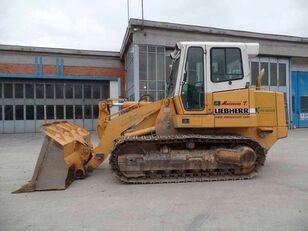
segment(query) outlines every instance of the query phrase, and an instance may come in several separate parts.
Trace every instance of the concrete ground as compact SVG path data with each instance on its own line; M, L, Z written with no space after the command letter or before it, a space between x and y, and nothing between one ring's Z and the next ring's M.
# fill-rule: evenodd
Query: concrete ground
M308 129L290 131L289 137L278 142L269 152L266 164L260 176L252 180L228 182L194 183L150 185L125 185L118 182L111 172L108 163L104 164L85 180L75 181L66 191L53 191L22 194L12 194L10 193L31 178L43 138L41 134L0 135L0 230L133 230L235 230L308 230Z

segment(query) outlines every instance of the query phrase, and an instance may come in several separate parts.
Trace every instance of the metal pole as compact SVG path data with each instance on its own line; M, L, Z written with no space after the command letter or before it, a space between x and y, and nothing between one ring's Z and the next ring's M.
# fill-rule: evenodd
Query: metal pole
M142 16L142 31L144 27L144 15L143 4L143 0L141 0Z
M141 0L141 4L142 12L142 20L144 20L144 16L143 5L143 0Z
M128 23L130 18L129 11L129 0L127 0L127 11L128 21Z

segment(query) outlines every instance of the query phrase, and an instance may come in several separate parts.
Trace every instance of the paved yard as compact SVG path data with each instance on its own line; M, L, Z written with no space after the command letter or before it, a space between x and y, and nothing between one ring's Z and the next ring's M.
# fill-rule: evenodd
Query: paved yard
M0 135L0 230L130 230L134 231L143 230L288 230L308 230L308 129L290 130L289 138L279 141L269 152L266 164L261 175L252 180L228 182L194 183L153 185L124 185L118 182L111 172L108 163L104 164L85 180L75 181L66 191L57 191L39 192L24 194L14 194L10 193L31 178L36 160L43 138L41 134Z

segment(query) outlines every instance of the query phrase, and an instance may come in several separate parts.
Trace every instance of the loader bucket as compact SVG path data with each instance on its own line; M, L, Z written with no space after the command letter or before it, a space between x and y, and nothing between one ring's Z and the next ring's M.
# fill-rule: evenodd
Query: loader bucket
M91 158L93 150L90 138L90 133L86 130L72 123L65 121L61 122L57 122L43 125L42 129L45 134L46 135L36 164L32 178L26 185L24 185L19 189L13 192L14 193L28 192L46 190L62 190L67 188L74 179L79 178L84 178L86 175L86 163Z

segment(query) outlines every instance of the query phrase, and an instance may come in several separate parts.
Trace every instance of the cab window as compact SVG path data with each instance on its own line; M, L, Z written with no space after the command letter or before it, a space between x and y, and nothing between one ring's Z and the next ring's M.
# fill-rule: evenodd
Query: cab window
M241 54L241 50L238 48L212 48L211 51L211 81L214 82L220 82L227 81L238 80L243 78L242 59Z
M199 47L190 47L187 53L187 57L185 66L185 70L183 78L183 83L181 95L183 104L185 109L190 111L197 110L204 110L204 61L203 56L204 58L204 53L203 48Z

